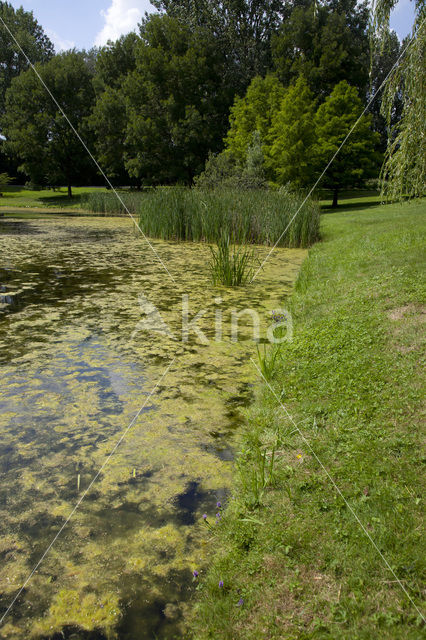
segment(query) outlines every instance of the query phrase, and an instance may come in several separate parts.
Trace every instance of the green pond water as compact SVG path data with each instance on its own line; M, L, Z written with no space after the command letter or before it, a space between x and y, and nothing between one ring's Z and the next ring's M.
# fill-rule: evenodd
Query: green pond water
M177 281L173 284L143 240L136 235L129 219L86 219L0 220L0 529L0 616L5 611L141 406L147 404L20 596L0 627L0 638L116 638L131 640L181 638L185 610L193 593L192 570L202 571L212 550L210 534L201 517L205 512L214 523L217 501L225 502L231 483L233 453L245 406L250 402L257 376L249 358L256 353L249 314L241 318L239 341L231 342L230 309L255 308L262 320L262 339L271 320L270 311L281 306L295 279L306 251L278 249L253 285L231 290L210 286L208 246L154 242L154 246ZM192 330L184 343L181 339L182 294L188 295L190 319L201 309L207 310L199 325L210 342L204 345ZM153 304L169 327L169 334L149 330L156 318ZM150 393L172 359L176 359L150 398ZM214 339L218 327L222 327L222 342ZM269 249L259 247L259 260Z

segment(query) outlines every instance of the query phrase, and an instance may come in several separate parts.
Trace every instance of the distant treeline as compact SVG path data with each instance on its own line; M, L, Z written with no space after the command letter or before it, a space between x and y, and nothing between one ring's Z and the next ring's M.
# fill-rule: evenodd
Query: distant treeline
M123 185L191 184L208 167L206 179L219 171L223 179L250 171L250 162L255 161L258 171L251 171L254 180L304 187L318 174L318 166L333 153L348 127L358 118L368 97L378 87L399 55L400 45L395 33L388 35L385 48L375 47L371 63L368 6L355 0L326 0L320 4L311 0L242 2L232 0L201 2L163 0L154 3L161 13L145 17L136 33L128 34L98 50L55 53L51 42L32 14L0 1L0 14L36 65L36 69L111 181ZM99 172L68 123L3 28L0 41L0 131L3 137L0 170L15 174L18 168L33 184L102 184ZM387 129L377 100L338 172L346 174L345 180L337 185L334 176L327 175L329 187L357 185L378 172L387 137ZM393 117L397 120L402 106L396 102Z

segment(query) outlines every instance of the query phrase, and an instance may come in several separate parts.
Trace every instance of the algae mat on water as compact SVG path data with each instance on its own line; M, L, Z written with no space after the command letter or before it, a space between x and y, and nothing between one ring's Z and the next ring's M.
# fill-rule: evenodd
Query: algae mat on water
M232 449L243 406L250 401L255 375L248 358L256 352L249 313L240 318L241 329L238 342L230 341L230 310L254 309L262 319L262 336L270 322L270 311L278 307L290 289L306 252L299 250L277 250L253 286L229 290L211 287L208 277L209 246L155 242L155 247L178 283L174 286L148 246L135 234L128 220L55 219L20 221L9 219L0 221L0 374L0 467L2 490L0 507L1 541L0 604L4 612L138 410L148 398L144 410L9 613L0 632L2 638L74 637L79 638L172 638L181 635L182 615L192 590L192 570L202 568L208 549L208 534L201 517L204 512L214 515L216 502L224 498L231 482ZM193 330L182 343L182 295L188 295L189 318L204 309L199 325L209 342L203 345ZM149 394L173 357L177 356L169 372L150 398ZM148 328L159 328L156 308L169 329L161 333ZM268 253L267 247L258 248L259 260ZM218 328L222 330L222 341L214 340Z

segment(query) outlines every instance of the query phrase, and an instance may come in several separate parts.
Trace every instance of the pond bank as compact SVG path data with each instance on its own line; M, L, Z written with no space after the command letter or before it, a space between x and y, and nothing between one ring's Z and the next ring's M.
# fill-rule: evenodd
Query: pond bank
M188 636L197 640L231 640L339 638L345 640L379 637L390 640L421 637L421 578L426 555L421 533L422 512L421 453L422 355L424 351L424 257L425 205L423 201L341 212L322 217L322 241L309 251L290 302L294 325L294 342L283 346L270 369L270 386L263 383L247 416L234 477L234 491L219 524L210 530L212 554L208 572L200 574L198 597L188 623ZM395 573L389 570L347 505L353 509ZM322 463L343 494L338 493L318 460ZM296 427L279 404L279 397L296 422Z

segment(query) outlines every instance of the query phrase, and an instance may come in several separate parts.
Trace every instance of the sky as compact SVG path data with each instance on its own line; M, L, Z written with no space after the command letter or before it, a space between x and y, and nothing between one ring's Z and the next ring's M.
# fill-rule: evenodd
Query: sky
M104 44L110 39L115 40L121 35L128 33L136 28L146 11L151 12L155 10L148 0L8 0L16 8L23 6L25 10L31 10L54 44L57 51L64 50L75 47L79 49L90 49L93 45L100 46ZM391 19L391 26L397 33L400 39L406 36L411 30L414 14L414 2L410 0L399 0Z

